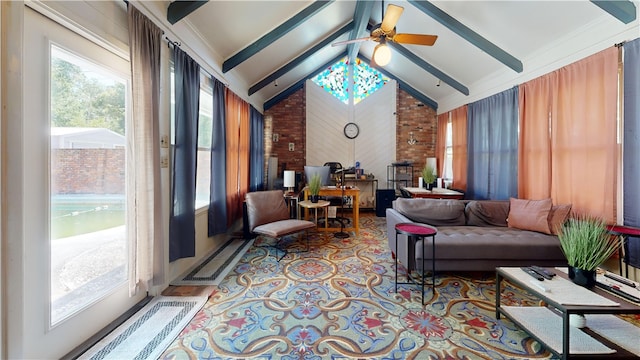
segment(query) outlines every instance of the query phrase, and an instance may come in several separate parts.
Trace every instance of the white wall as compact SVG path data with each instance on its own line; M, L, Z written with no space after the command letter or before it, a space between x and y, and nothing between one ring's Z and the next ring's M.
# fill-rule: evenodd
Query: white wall
M322 165L327 162L339 162L345 167L352 167L357 160L366 173L373 173L380 183L386 181L386 166L390 164L395 160L396 130L396 82L392 80L379 90L351 108L309 80L306 83L306 165ZM352 140L345 137L343 132L344 126L349 122L354 122L359 126L360 132L358 137Z

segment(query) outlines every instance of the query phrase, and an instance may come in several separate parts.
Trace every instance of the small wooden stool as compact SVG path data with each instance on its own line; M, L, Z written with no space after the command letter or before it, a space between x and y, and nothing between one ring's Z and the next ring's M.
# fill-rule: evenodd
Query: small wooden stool
M327 237L328 227L328 207L330 204L330 202L325 200L318 200L318 202L314 203L309 200L305 200L298 203L299 207L310 209L315 209L315 220L314 220L316 227L316 231L318 231L318 209L324 209L324 221L325 227L324 231L325 235L325 239ZM306 216L305 215L305 220L308 220Z

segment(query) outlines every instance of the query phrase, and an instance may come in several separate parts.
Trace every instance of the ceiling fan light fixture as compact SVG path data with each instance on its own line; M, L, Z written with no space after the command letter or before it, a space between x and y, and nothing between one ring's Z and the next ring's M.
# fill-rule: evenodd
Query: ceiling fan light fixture
M384 66L388 64L390 62L391 58L391 53L390 49L386 44L382 43L380 43L375 47L373 55L374 60L376 64L380 66Z

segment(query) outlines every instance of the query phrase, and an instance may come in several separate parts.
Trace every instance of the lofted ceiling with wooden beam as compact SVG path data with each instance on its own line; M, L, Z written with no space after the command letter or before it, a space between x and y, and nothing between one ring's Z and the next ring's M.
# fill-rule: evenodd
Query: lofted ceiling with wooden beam
M385 74L397 80L402 88L424 103L442 112L519 84L620 42L640 37L638 14L638 0L590 1L583 0L555 1L492 1L360 0L311 1L307 0L283 1L213 1L140 2L147 9L162 16L176 34L188 32L208 51L205 57L226 83L231 79L244 97L259 109L267 109L303 86L305 81L344 56L354 59L356 55L367 62L372 57L376 41L351 42L347 41L369 36L371 29L382 21L384 10L390 3L405 8L396 25L397 33L438 35L434 46L389 43L392 54L391 63L378 68ZM347 42L338 46L331 46L337 42Z

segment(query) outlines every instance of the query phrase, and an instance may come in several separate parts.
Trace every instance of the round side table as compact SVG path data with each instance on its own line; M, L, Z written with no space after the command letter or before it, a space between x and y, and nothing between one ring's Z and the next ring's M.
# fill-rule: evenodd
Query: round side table
M630 226L616 225L607 225L607 230L611 235L620 237L621 245L618 251L618 258L619 272L622 276L622 265L623 259L625 264L625 274L624 276L628 278L630 256L629 258L629 237L640 237L640 228Z
M320 208L324 209L324 222L325 226L324 232L326 237L328 229L328 213L327 209L331 202L324 200L318 200L318 202L314 203L309 200L305 200L298 203L299 207L310 209L315 209L315 218L316 230L318 230L318 209Z
M395 229L396 233L395 238L396 253L398 248L398 235L401 234L407 235L408 244L414 244L418 239L422 239L422 270L421 289L422 303L424 306L424 287L425 283L424 279L425 267L425 242L427 237L431 237L432 249L432 293L434 293L435 281L435 235L438 233L436 228L425 224L415 223L400 223L395 225ZM410 270L407 271L407 278L408 282L398 282L398 256L395 256L395 292L397 293L398 284L413 284L418 285L418 281L414 280L410 273ZM415 253L415 249L414 251L409 251L409 254ZM411 241L412 237L416 241Z

